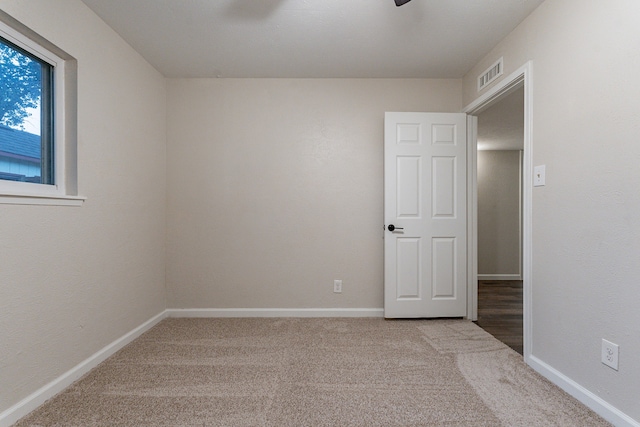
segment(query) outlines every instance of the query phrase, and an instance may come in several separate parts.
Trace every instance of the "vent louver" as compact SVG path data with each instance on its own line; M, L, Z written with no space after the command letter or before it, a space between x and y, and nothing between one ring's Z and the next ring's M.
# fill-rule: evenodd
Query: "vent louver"
M503 74L503 59L502 57L484 72L478 77L478 92L484 88Z

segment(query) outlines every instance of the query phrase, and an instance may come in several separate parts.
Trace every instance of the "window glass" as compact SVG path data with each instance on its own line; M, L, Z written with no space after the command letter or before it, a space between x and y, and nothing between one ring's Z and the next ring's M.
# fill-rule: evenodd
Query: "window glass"
M53 66L23 50L0 37L0 179L14 181L43 184L54 184L53 133L52 107L53 91Z

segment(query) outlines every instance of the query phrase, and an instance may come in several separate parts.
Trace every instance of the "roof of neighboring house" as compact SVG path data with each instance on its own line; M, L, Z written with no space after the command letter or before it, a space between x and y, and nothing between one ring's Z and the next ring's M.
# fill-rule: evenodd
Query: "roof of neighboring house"
M0 155L7 154L13 157L27 158L39 160L41 156L41 141L40 136L23 131L10 128L6 126L0 125Z

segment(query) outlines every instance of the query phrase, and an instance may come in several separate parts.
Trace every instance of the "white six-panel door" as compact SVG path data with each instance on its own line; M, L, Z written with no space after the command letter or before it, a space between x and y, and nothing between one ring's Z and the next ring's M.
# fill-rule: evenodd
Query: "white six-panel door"
M399 113L387 112L385 116L385 241L384 246L385 268L385 318L460 317L466 315L467 285L467 175L466 154L467 146L466 115L450 113Z

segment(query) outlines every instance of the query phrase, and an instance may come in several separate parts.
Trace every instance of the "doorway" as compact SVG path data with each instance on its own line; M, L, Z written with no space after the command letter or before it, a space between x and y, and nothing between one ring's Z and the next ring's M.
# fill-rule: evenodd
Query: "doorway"
M523 355L522 247L522 157L524 146L524 88L522 84L517 88L477 115L477 156L478 286L478 311L477 324L498 339L519 353Z
M465 113L472 115L475 121L484 112L506 100L511 95L520 91L523 97L520 119L522 128L518 131L522 136L522 144L520 170L520 180L521 210L519 239L521 243L518 256L520 264L520 275L522 286L522 353L527 364L532 352L531 339L532 335L531 324L532 285L531 276L531 236L532 222L531 218L532 204L531 192L532 188L532 146L531 133L532 125L532 62L530 61L511 74L507 76L470 104L464 109ZM470 212L469 279L469 302L468 317L472 320L478 320L478 309L479 289L478 279L479 255L478 236L479 232L478 215L478 185L477 178L479 153L474 143L471 148L472 154L470 158L472 181L470 185ZM517 279L510 272L504 273L500 272L497 277L483 277L487 279Z

